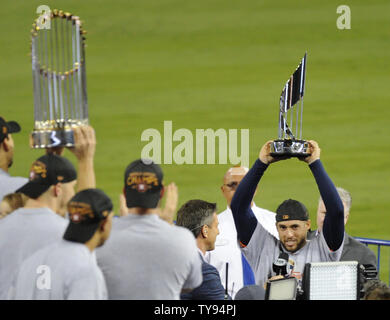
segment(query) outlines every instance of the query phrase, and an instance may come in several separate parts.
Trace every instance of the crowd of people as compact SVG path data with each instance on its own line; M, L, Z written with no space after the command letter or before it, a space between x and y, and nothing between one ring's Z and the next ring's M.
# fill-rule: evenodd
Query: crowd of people
M316 141L309 141L310 156L300 160L309 167L317 184L320 195L317 213L317 230L312 230L308 210L304 204L294 198L283 201L274 212L256 206L253 200L263 175L274 162L287 159L271 157L270 140L263 145L252 168L232 167L224 175L221 190L228 206L220 214L216 204L198 199L189 199L177 211L178 189L174 183L164 186L163 181L164 175L160 166L149 159L135 159L125 169L119 214L115 215L112 200L96 185L94 162L96 142L95 131L91 126L74 127L74 147L68 148L77 159L77 170L69 160L62 156L64 148L46 149L46 153L32 163L28 179L9 175L9 170L13 163L14 145L12 135L21 131L19 123L0 118L0 299L34 300L99 299L166 300L264 300L266 283L288 276L295 277L301 283L305 265L310 262L353 261L376 268L376 256L371 250L346 233L344 227L349 217L352 200L349 192L335 186L325 170L320 158L320 149ZM365 299L390 299L390 288L377 278L365 283ZM288 256L286 275L277 275L272 265L282 253Z

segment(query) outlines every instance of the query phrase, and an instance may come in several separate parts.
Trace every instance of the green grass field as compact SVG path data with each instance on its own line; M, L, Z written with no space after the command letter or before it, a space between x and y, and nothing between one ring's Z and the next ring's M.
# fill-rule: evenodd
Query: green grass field
M146 143L140 140L144 129L153 128L163 131L163 120L173 121L173 129L186 128L195 134L195 129L250 129L250 165L256 158L260 148L266 140L277 138L278 106L282 87L306 51L308 56L304 116L304 138L318 141L322 151L321 158L334 183L349 190L353 197L351 216L346 229L350 235L390 240L390 199L389 135L390 25L388 0L312 1L245 1L220 0L180 1L176 0L124 1L14 1L2 1L2 17L0 24L0 114L10 120L17 120L22 126L22 133L14 135L16 154L11 174L27 176L31 162L42 154L42 150L29 150L28 135L33 128L33 99L30 51L30 31L37 6L43 4L79 15L88 31L86 52L88 93L90 120L96 131L98 141L95 164L98 186L109 194L117 207L125 167L139 156ZM286 198L298 199L307 205L314 223L319 192L310 171L304 163L293 159L272 165L265 174L255 199L258 206L273 210ZM231 165L173 165L162 165L166 183L173 181L178 185L180 196L179 205L190 199L199 198L217 203L222 211L226 205L219 189L224 173ZM351 6L351 30L338 30L336 8L342 4ZM389 254L388 249L383 256L382 279L388 282ZM68 150L65 155L74 161Z

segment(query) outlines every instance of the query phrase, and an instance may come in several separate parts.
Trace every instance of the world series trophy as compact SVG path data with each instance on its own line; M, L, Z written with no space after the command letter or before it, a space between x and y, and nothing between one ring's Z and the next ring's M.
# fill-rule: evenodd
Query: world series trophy
M42 22L42 16L35 20L31 34L31 47L34 102L34 128L30 140L31 147L36 148L69 147L74 146L74 140L72 128L89 124L86 82L85 42L84 31L79 17L60 10L46 11Z
M306 140L302 140L302 128L303 106L303 100L305 88L306 64L307 54L306 52L297 68L286 83L282 91L280 99L279 118L278 139L273 141L271 145L271 156L276 157L296 157L303 158L311 155L307 152L309 146ZM295 136L294 133L294 125L295 127ZM291 125L287 125L289 121ZM296 110L293 109L294 105Z

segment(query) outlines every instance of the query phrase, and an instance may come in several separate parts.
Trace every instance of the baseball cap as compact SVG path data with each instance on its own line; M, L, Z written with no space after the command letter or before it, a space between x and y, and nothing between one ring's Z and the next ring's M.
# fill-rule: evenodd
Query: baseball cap
M77 193L68 203L68 210L70 221L64 234L63 238L66 240L75 242L84 243L91 239L91 238L99 227L100 222L107 218L113 209L113 204L110 198L100 189L86 189Z
M77 177L77 173L75 168L71 162L67 159L58 155L52 154L47 154L34 161L31 167L29 177L29 182L28 182L16 191L24 194L31 198L35 199L37 198L50 188L51 185L54 185L60 182L63 183L74 181Z
M21 128L20 126L17 122L13 121L5 121L1 116L0 118L0 143L7 137L9 133L15 133L20 132Z
M163 186L162 184L163 174L161 167L149 159L139 159L132 162L126 169L124 178L126 202L128 208L136 207L147 208L156 208L160 198L160 192Z
M280 204L276 211L276 222L291 220L300 220L305 221L309 219L308 211L306 207L300 202L296 200L291 199L287 199L289 200L285 200L282 204Z

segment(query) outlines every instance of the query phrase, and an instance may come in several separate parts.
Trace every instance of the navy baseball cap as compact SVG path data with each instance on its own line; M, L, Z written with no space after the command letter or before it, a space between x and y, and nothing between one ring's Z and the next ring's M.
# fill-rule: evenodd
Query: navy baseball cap
M9 133L15 133L20 132L21 128L19 124L17 122L13 121L5 121L4 118L0 117L0 143L7 137Z
M285 200L282 204L280 204L276 211L276 222L286 221L291 220L298 220L305 221L309 220L309 217L307 208L300 202L296 200L291 199L287 199L289 200Z
M156 208L160 198L160 193L163 187L162 181L163 177L163 173L161 167L149 159L141 159L134 161L126 168L124 177L125 193L127 208L137 207L146 208Z
M34 161L31 167L29 177L29 182L28 182L16 191L17 192L22 193L31 198L35 199L37 198L50 188L50 186L59 183L65 183L73 181L77 179L77 173L75 168L69 160L56 154L47 154Z
M75 242L84 243L90 240L100 225L100 222L107 218L113 209L113 204L110 198L100 189L86 189L77 193L69 202L67 207L70 221L63 237L66 240Z

